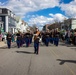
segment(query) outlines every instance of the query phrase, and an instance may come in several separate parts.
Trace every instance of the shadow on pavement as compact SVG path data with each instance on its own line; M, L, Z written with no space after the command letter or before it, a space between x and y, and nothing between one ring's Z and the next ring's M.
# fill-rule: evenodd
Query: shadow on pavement
M73 63L76 64L76 60L66 60L58 59L56 60L61 62L58 64L62 65L67 62L69 63Z
M16 51L17 53L21 53L30 54L34 54L34 52L22 51Z

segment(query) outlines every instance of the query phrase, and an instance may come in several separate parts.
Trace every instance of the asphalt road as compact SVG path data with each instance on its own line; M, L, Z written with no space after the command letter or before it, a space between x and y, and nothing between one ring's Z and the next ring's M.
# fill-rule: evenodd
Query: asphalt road
M34 54L34 50L33 46L31 46L28 48L24 47L26 46L20 48L14 47L13 47L10 49L4 48L0 48L0 75L76 75L76 47L72 46L66 46L65 44L61 44L57 47L53 45L48 46L50 47L42 46L40 46L39 51L39 55Z

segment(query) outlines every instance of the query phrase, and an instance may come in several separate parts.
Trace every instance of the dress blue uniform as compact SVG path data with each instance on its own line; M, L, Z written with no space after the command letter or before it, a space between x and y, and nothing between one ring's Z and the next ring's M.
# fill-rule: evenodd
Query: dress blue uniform
M46 44L45 39L46 39L45 36L46 38L45 33L44 31L41 35L42 35L42 41L45 45Z
M18 48L20 48L21 44L21 38L20 33L17 33L16 36L17 36L17 40L16 40Z
M45 45L48 46L50 41L50 34L51 33L47 32L45 34Z
M34 34L30 33L30 45L32 43L32 39L33 35Z
M30 41L30 33L26 32L28 33L25 33L24 37L25 35L25 38L26 47L29 47Z
M53 32L51 32L50 35L50 43L53 44Z
M7 40L7 44L8 48L12 48L11 47L12 35L9 33L8 33L6 38Z
M58 46L59 42L59 32L56 31L54 34L55 35L54 38L54 45Z
M39 38L41 37L40 34L40 32L37 36L36 34L40 31L38 31L34 32L34 34L35 35L34 38L34 53L38 54L39 52ZM35 37L35 36L36 36L37 37Z

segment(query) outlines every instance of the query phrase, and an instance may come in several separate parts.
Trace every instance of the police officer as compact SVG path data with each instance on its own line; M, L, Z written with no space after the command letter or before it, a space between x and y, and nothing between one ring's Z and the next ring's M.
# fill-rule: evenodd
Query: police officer
M6 40L7 38L7 45L10 50L11 46L12 36L9 31L7 34Z

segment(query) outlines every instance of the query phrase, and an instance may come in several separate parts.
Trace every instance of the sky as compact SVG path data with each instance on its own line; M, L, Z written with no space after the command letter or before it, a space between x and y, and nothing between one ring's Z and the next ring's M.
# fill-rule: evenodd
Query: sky
M14 12L17 16L19 16L25 21L29 24L27 25L33 26L34 24L38 26L37 27L41 28L46 24L51 24L55 22L61 22L65 19L72 18L76 18L76 0L0 0L0 8L7 8Z

